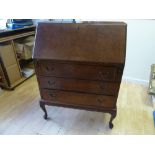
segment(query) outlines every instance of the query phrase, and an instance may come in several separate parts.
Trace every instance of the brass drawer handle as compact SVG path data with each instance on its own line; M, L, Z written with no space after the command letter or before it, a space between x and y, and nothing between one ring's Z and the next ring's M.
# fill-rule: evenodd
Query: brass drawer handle
M56 94L52 93L50 93L48 94L52 97L56 97Z
M53 71L55 69L52 67L53 68L49 68L47 65L46 68L46 70L49 71Z
M98 103L96 104L99 106L103 106L104 100L105 99L99 98L97 100Z
M104 101L100 98L99 98L96 100L100 103L102 103Z
M48 81L48 83L50 86L55 85L55 82Z
M110 74L111 73L107 71L107 72L98 71L100 72L98 73L102 76L100 77L107 78L108 78Z

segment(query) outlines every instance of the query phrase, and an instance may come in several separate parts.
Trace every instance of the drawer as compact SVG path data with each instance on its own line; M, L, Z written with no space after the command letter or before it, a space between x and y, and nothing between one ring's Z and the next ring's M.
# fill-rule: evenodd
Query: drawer
M38 64L36 67L36 72L38 75L49 76L61 77L72 78L84 79L95 80L96 80L115 81L115 77L117 69L118 68L113 67L109 67L98 65L84 65L80 64L64 63L58 63L47 61L40 61L36 64Z
M112 96L97 95L95 94L79 93L71 92L55 90L41 89L41 93L42 99L50 101L57 104L61 104L77 106L81 106L92 107L111 108L115 108L116 104L116 97Z
M57 89L61 90L74 91L90 93L102 94L111 95L117 95L117 93L119 89L119 83L117 83L111 82L113 83L108 82L94 81L86 80L70 79L64 78L48 77L44 77L40 76L39 78L38 76L38 80L40 87L40 88Z

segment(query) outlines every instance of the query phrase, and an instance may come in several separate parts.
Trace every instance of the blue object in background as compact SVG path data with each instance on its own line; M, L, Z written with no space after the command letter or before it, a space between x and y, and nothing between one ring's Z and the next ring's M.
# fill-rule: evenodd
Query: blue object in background
M32 19L10 19L9 21L8 19L7 25L6 23L7 28L11 29L15 29L22 28L26 26L30 26L33 25Z
M14 23L19 24L28 23L32 22L32 19L11 19L11 22Z

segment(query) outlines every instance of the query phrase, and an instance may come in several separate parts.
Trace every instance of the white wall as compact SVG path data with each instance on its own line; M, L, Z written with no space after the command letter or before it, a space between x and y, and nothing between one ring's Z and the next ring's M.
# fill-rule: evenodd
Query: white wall
M128 24L127 31L127 44L126 59L126 63L123 78L126 79L135 81L140 82L148 82L149 80L150 72L150 68L151 64L155 63L155 20L123 20Z

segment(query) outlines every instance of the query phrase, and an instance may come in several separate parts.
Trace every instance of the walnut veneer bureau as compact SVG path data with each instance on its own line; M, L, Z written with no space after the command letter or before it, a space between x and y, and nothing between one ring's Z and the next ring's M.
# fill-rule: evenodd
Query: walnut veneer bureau
M126 46L126 37L127 25L122 22L86 22L84 23L40 23L37 28L37 30L33 58L34 58L35 68L41 96L40 105L45 114L43 118L47 119L47 113L45 105L49 105L66 107L97 111L110 113L111 115L109 126L111 129L113 126L112 122L116 115L117 110L116 105L125 62Z

